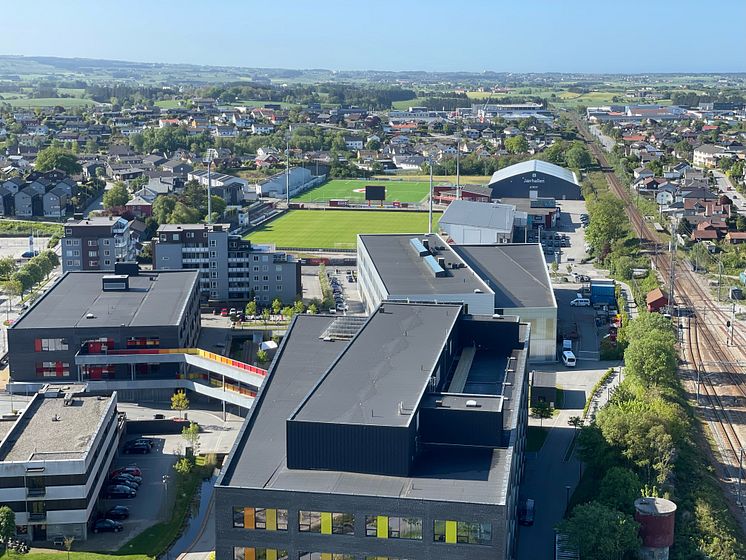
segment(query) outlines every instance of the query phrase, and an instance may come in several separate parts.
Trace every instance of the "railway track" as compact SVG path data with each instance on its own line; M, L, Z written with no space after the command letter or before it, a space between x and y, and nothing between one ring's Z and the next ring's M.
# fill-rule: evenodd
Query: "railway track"
M671 262L666 255L655 252L651 256L652 262L665 278L670 278L671 266L676 267L676 295L681 302L695 312L694 320L687 329L686 360L689 366L686 372L696 391L698 382L708 406L701 411L710 425L719 447L726 470L726 475L731 478L738 476L738 459L740 449L746 446L746 436L737 426L744 426L745 421L735 422L732 415L746 416L746 375L737 369L742 369L740 363L723 344L722 337L726 332L727 313L717 306L702 285L702 279L675 261ZM580 123L576 120L576 127L584 138L589 149L599 163L611 189L625 204L625 210L635 233L639 238L643 247L651 248L657 244L655 234L633 203L631 195L610 167L604 153ZM733 339L740 355L746 346L746 338L734 328Z

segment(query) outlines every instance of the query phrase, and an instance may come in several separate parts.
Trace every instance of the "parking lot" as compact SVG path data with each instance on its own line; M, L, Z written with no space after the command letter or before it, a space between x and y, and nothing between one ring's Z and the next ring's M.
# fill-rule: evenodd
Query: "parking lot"
M354 267L347 266L343 267L327 267L327 274L334 293L337 313L358 314L364 313L365 309L359 297L357 286L357 269Z
M177 458L175 452L177 445L182 445L183 440L180 435L168 435L164 436L147 436L155 442L151 453L132 455L121 453L115 459L110 470L125 466L136 466L141 469L143 481L138 490L136 497L128 499L100 499L99 510L102 514L116 505L123 505L129 508L130 518L121 521L124 529L118 533L111 532L95 534L89 531L89 538L84 545L85 549L112 551L117 550L129 540L147 528L169 518L175 496L174 473L173 466ZM134 439L137 434L128 434L127 439ZM168 475L167 483L164 483L164 475Z
M28 235L23 237L4 237L0 243L0 258L11 257L15 259L20 259L23 253L30 250L29 239ZM48 245L49 239L48 237L34 237L34 250L39 251L46 249Z

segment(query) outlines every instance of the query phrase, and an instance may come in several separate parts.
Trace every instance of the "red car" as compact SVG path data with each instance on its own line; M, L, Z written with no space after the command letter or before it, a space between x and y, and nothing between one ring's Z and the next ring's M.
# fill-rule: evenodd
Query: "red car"
M229 314L229 312L227 308L223 308L221 311L220 315L223 317L227 317Z
M114 477L121 474L128 474L133 476L142 477L142 471L138 467L130 466L121 467L114 470L110 472L110 477Z

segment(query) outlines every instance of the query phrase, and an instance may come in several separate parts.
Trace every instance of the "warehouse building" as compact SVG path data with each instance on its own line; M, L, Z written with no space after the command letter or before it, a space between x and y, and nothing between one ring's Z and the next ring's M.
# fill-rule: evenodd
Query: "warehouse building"
M513 319L469 316L463 305L386 303L366 318L301 315L294 319L215 489L217 560L295 559L366 560L376 558L500 560L514 557L517 495L521 474L527 421L527 389L526 362L530 327Z
M458 246L447 244L440 236L433 234L414 236L409 234L358 235L358 290L368 312L372 312L382 301L398 301L456 303L467 303L469 313L476 315L514 315L531 324L531 360L536 361L552 361L556 359L557 306L541 247L537 244L511 244Z
M88 537L88 524L94 518L98 497L117 449L124 422L117 414L117 394L112 392L92 393L83 392L85 387L67 387L65 391L49 388L36 394L17 418L0 420L0 503L9 506L15 513L16 537L34 542L53 540L66 536L74 537L77 542Z
M529 160L498 170L492 176L488 186L492 189L491 199L517 198L537 199L535 198L553 198L559 200L582 200L580 185L574 172L559 166L539 160Z
M439 227L455 244L484 244L507 243L512 242L516 216L516 207L506 204L475 202L464 200L453 200L449 205L439 221Z

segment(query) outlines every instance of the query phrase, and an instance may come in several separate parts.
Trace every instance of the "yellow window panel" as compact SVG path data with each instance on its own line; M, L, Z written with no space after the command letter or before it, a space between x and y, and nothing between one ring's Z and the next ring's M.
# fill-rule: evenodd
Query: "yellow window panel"
M457 543L457 521L448 521L448 519L445 523L445 543Z
M266 549L266 560L278 560L278 553L276 549Z
M329 535L332 534L332 514L329 512L321 512L321 533ZM324 559L322 554L322 560L331 560L331 556L329 559Z
M321 553L321 560L332 560L332 554L330 553Z
M377 538L384 538L384 539L388 538L388 516L377 516Z
M246 507L248 508L244 508L244 529L255 529L255 512L254 508ZM252 555L252 560L254 560ZM247 556L247 560L249 560Z
M266 530L271 531L277 531L277 510L268 508L266 511Z

